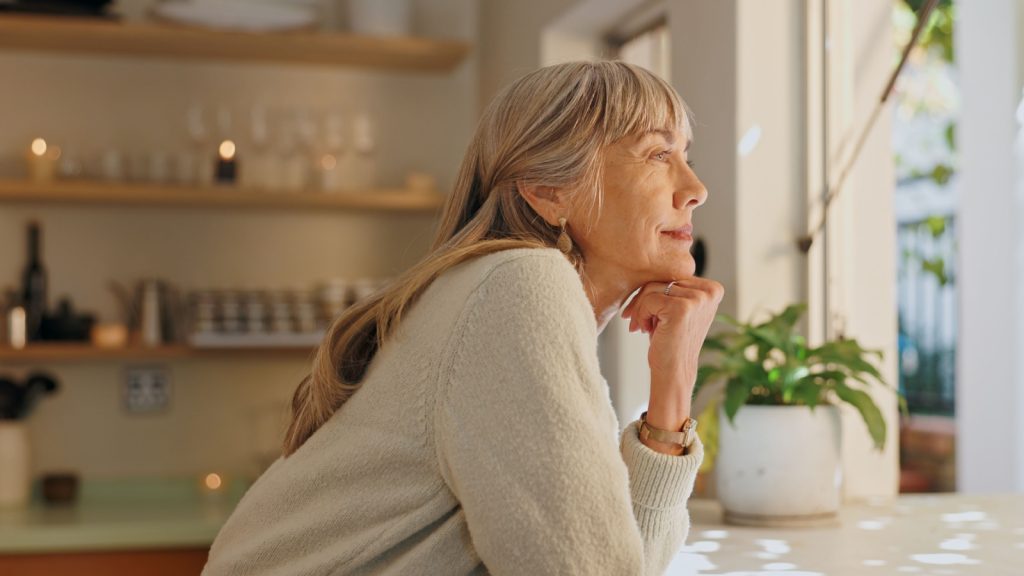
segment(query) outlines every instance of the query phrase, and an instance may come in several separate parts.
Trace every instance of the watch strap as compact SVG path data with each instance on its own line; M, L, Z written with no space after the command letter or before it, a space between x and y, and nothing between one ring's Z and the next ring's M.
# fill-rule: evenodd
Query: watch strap
M666 430L657 428L650 425L646 420L647 411L643 411L639 423L639 435L642 441L649 438L659 442L677 444L684 447L689 447L695 434L697 420L688 417L679 431Z

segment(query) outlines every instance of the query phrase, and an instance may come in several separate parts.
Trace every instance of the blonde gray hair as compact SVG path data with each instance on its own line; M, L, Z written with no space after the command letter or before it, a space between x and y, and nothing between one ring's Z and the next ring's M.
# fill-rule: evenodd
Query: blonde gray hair
M621 138L656 130L680 130L690 136L689 111L675 90L664 80L643 68L620 61L569 62L544 67L523 76L500 92L484 111L465 155L452 193L446 199L439 228L430 253L387 287L350 307L332 323L314 357L312 371L299 383L292 400L292 418L284 439L283 456L292 454L360 388L364 374L379 348L386 343L405 313L434 279L451 267L478 256L515 247L554 247L560 230L540 217L519 193L519 184L548 186L570 191L567 201L580 203L590 219L581 226L591 227L600 216L603 195L602 182L603 150ZM566 258L583 274L583 256L575 246Z

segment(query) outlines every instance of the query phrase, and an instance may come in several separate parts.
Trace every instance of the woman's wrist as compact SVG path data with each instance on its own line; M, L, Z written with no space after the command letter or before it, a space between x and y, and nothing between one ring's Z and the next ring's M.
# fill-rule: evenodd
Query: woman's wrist
M679 430L682 426L691 416L691 399L690 394L678 395L660 394L652 390L648 406L646 420L650 425L660 429L669 430Z
M647 425L663 430L679 431L690 417L692 394L692 384L688 386L676 379L672 382L664 381L656 375L652 375L651 393L646 416ZM653 450L663 453L675 455L680 455L688 453L685 448L677 444L659 442L650 438L641 441Z
M653 403L649 405L646 418L647 423L652 427L664 430L676 431L681 429L683 425L690 417L689 405L668 409L660 409Z

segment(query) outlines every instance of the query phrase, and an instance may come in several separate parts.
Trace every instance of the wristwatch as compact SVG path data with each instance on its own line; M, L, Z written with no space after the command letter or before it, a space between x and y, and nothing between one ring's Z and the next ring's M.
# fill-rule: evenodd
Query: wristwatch
M647 411L643 411L639 421L639 436L641 440L646 440L649 438L659 442L678 444L684 448L689 447L695 435L697 420L688 417L679 431L673 431L656 428L648 424L646 420Z

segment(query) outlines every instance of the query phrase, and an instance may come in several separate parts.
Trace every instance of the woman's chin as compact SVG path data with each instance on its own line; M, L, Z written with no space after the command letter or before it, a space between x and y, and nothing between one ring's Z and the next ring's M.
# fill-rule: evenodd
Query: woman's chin
M670 265L660 266L651 271L647 276L647 282L664 282L672 280L680 280L684 278L694 277L696 268L695 263L692 258L688 261L674 262Z
M673 262L669 265L665 267L665 277L673 279L678 279L695 276L696 264L692 256L688 255L684 258Z

